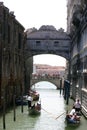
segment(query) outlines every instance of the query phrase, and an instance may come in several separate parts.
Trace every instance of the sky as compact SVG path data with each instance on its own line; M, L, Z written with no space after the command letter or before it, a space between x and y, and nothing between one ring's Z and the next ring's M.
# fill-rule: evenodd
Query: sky
M55 26L56 29L59 29L61 27L65 29L66 31L66 21L67 17L66 12L66 1L68 0L0 0L1 1L3 1L5 6L9 8L9 11L14 11L14 16L15 14L16 18L25 28L26 29L30 28L35 27L38 29L43 25L51 25Z
M65 68L66 64L66 59L60 56L49 54L45 54L47 55L40 55L34 56L34 64L45 64L55 66L64 66Z
M27 28L32 28L34 27L38 29L43 25L53 25L57 30L62 27L66 32L67 16L67 5L66 1L68 0L0 0L0 2L4 2L4 4L8 9L9 7L9 12L12 11L14 11L15 18L24 26L25 30L29 29ZM50 63L52 62L52 57L46 56L44 54L44 57L45 61L46 61ZM42 58L38 60L39 56L35 61L39 62L37 61L42 61ZM60 57L59 58L61 64L62 66L62 61ZM58 64L57 63L57 59L56 62L54 61L54 63ZM64 60L63 63L65 60L64 58ZM56 58L55 56L54 60L55 58ZM58 56L57 57L58 59Z

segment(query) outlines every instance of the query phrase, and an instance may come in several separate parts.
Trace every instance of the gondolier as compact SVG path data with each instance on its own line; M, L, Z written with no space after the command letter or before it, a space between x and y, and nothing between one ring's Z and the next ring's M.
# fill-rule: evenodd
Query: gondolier
M38 92L34 90L30 90L32 91L29 91L28 104L28 106L29 114L32 115L40 114L41 110L41 101L39 97L40 97Z
M78 112L81 111L81 104L78 98L74 105L75 106L75 110Z
M31 104L32 100L33 100L31 96L29 94L27 101L28 99L28 108L31 108Z

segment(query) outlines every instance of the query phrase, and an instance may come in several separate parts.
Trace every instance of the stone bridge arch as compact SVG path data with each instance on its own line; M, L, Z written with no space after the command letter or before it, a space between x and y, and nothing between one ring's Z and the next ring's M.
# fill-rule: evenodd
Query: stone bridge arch
M41 78L32 78L31 81L31 86L36 84L37 83L42 81L46 81L51 83L55 85L58 90L60 87L60 82L61 84L60 80L62 79L58 78L54 77L56 78L50 78L45 77Z

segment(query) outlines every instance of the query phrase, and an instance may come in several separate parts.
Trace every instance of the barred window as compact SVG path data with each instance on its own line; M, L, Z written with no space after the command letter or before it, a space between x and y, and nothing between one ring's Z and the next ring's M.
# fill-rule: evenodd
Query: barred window
M36 46L40 46L41 44L41 42L40 41L36 41Z
M55 47L59 46L59 41L55 41L54 44Z

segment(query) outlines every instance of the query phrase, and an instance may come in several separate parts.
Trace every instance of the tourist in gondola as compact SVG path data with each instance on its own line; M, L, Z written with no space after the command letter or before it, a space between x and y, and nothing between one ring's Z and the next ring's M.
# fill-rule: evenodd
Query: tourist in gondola
M72 117L71 115L68 115L67 120L69 123L76 123L80 121L80 117L75 114L77 113L73 113Z
M73 107L69 114L66 115L66 120L70 123L77 123L77 121L80 121L80 116L77 115L75 108L75 106L73 106Z
M75 106L73 106L73 107L69 114L71 117L76 111L75 110Z

